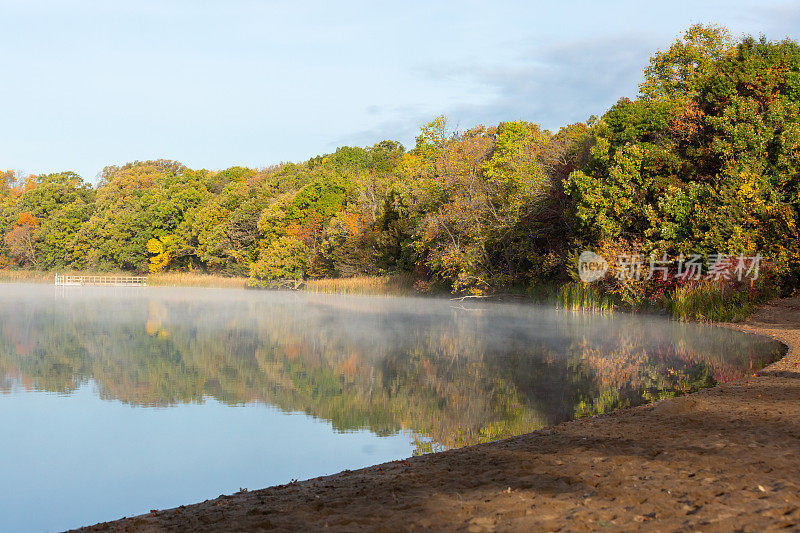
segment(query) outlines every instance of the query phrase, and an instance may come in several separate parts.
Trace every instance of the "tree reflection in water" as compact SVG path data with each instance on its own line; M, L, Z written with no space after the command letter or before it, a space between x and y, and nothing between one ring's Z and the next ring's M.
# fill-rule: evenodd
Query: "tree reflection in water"
M120 290L72 288L5 286L0 301L0 392L16 383L30 389L68 394L92 378L102 397L142 406L167 406L184 402L203 402L209 396L229 404L260 402L327 420L340 432L366 428L381 436L407 429L417 435L417 453L499 439L567 420L690 392L750 373L783 355L781 344L735 331L644 316L601 316L559 312L545 307L486 303L462 309L443 299L375 298L189 289L142 289Z

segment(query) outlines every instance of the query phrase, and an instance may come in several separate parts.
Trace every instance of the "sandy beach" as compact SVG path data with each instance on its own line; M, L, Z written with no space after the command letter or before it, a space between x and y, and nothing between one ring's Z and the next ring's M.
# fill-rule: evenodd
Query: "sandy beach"
M729 531L800 530L800 298L771 302L746 322L730 326L780 339L791 348L783 359L752 376L686 396L598 417L577 420L506 440L412 458L275 487L223 496L214 500L91 526L80 531L209 531L316 530L347 531L451 530L468 531L592 531L596 530Z

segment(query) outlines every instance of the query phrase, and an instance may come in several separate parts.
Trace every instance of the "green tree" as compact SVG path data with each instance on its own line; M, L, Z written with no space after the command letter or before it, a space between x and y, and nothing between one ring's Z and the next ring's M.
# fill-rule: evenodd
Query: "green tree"
M709 71L714 65L732 52L735 47L732 39L727 29L718 26L694 24L665 52L657 52L650 60L650 64L645 70L645 80L640 87L641 96L647 99L669 98L687 96L697 96L703 79L708 77Z
M297 288L305 277L307 265L308 248L300 241L291 237L280 237L271 243L251 269L250 284L257 287L288 288Z

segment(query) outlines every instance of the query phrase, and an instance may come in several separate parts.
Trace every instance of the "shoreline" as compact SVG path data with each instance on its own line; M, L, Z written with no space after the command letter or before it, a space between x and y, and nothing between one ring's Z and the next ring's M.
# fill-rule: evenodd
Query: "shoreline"
M419 529L479 531L508 530L567 530L638 529L726 531L800 527L800 394L800 297L769 302L743 323L717 325L772 337L789 347L784 357L751 376L673 399L568 422L504 440L420 456L260 490L246 491L191 505L82 528L76 531L190 531L283 529L288 530Z
M436 298L462 303L474 301L480 302L515 303L552 306L560 310L603 314L619 312L646 315L664 316L681 322L718 323L730 320L739 322L753 313L756 307L752 303L743 304L729 301L725 305L728 309L719 310L711 300L703 303L707 308L690 310L675 308L668 302L657 305L617 305L604 300L561 297L561 291L566 285L554 285L532 292L517 292L493 293L482 295L460 295L441 289L425 291L418 291L412 278L405 274L394 274L359 276L344 278L318 278L306 280L296 287L275 287L271 288L251 286L249 277L230 277L198 272L162 272L144 275L148 287L169 287L235 289L261 291L289 291L311 294L324 294L348 296ZM79 271L46 272L42 271L0 269L0 285L7 283L21 283L50 284L56 275L81 276L129 276L134 274L119 271L105 272Z
M247 278L241 277L227 277L210 274L179 273L170 273L147 274L148 286L198 287L203 288L246 288ZM51 272L20 270L0 270L0 284L9 283L53 284L57 273L61 275L90 276L129 276L136 275L126 272L102 272L80 271L67 271Z

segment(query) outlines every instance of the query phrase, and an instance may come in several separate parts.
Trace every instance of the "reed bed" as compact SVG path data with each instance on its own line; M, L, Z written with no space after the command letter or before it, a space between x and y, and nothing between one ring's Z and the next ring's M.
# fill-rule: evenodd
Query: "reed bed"
M559 287L556 296L556 308L577 311L585 311L597 313L608 313L613 311L614 307L614 299L609 295L604 293L599 288L580 282L572 282Z
M52 274L47 272L20 270L8 270L4 269L0 271L0 283L54 283L55 277L55 273Z
M755 306L767 299L769 295L751 291L744 287L737 288L721 282L708 282L704 281L683 286L677 288L659 304L654 309L665 308L672 314L674 319L685 321L718 322L734 322L744 320L754 312ZM601 313L612 312L617 306L613 297L603 292L600 288L578 282L563 285L557 289L556 306L560 309ZM652 309L646 305L632 308L636 310L645 311Z
M753 313L755 307L761 299L754 296L746 289L736 289L720 282L702 282L678 287L670 297L669 304L673 317L680 320L695 320L707 322L724 321L741 321Z
M186 272L167 272L147 275L147 282L149 286L191 287L220 288L247 288L248 277L229 277L211 274Z
M413 278L409 275L393 274L395 275L371 276L360 276L345 278L330 278L309 280L303 285L303 290L316 293L367 295L408 296L417 294L414 288Z

